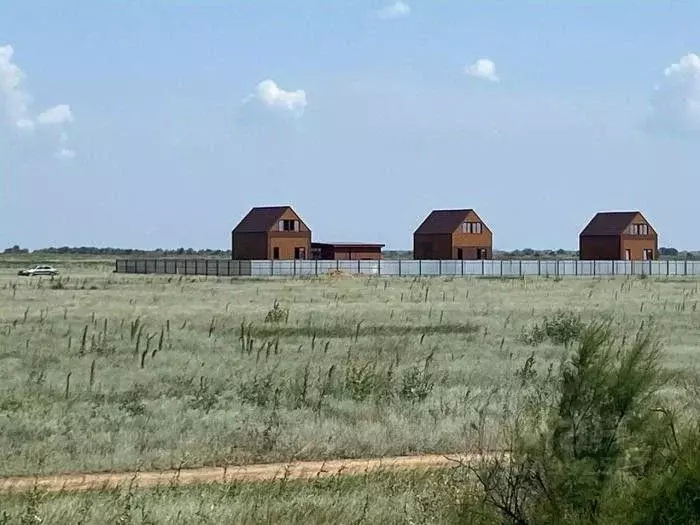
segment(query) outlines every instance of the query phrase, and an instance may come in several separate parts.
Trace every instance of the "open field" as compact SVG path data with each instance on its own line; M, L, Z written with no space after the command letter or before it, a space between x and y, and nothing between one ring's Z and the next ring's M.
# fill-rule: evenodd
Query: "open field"
M666 364L693 382L697 376L696 348L700 342L697 281L640 279L552 280L325 278L305 280L245 280L113 275L110 267L79 263L59 279L17 278L14 268L0 270L0 358L3 380L0 389L0 476L112 470L181 468L262 462L466 452L484 444L499 446L496 418L518 389L517 372L532 353L541 370L562 356L564 349L546 337L533 337L532 325L561 310L579 313L584 319L607 313L632 330L653 317L666 341Z

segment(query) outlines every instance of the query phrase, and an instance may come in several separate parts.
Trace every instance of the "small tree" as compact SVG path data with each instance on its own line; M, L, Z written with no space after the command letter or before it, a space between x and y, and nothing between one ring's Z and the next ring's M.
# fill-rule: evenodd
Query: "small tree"
M631 342L625 344L614 337L611 322L594 322L583 327L578 337L578 343L571 357L563 361L557 372L543 381L532 374L519 376L532 378L530 393L512 416L506 429L509 454L470 468L477 480L485 506L501 515L502 523L516 524L579 523L599 523L608 497L616 491L620 473L629 467L630 452L644 446L644 436L639 431L645 422L655 417L655 397L667 378L660 368L660 345L651 328L641 329ZM467 506L464 513L469 514L475 508Z

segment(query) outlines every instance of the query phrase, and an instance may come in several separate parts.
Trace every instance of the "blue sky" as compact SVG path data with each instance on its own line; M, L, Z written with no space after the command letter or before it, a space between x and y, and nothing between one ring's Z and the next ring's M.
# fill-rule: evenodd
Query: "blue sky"
M31 248L67 245L229 248L230 231L253 205L293 204L320 241L379 241L394 249L411 249L413 231L432 208L473 207L493 229L495 248L577 248L577 234L596 211L641 209L660 233L660 245L700 250L694 216L700 188L697 151L700 128L700 2L462 1L251 1L175 0L118 2L26 0L0 3L0 249L16 244Z

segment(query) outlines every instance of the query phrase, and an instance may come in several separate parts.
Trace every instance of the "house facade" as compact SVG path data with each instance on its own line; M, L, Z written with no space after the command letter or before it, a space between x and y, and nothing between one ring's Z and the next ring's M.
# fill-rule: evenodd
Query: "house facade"
M579 259L584 260L653 260L658 259L658 234L640 211L627 211L625 212L600 212L595 215L582 231L579 237Z
M433 210L414 233L413 259L454 260L474 260L489 259L493 258L492 232L484 222L473 209L459 209L455 210Z
M383 258L382 251L384 244L364 243L325 243L313 242L311 245L312 258L320 260L379 260Z
M311 231L297 213L289 206L275 206L271 207L253 207L232 231L232 258L238 260L263 260L268 259L277 260L306 259L310 258L311 246Z

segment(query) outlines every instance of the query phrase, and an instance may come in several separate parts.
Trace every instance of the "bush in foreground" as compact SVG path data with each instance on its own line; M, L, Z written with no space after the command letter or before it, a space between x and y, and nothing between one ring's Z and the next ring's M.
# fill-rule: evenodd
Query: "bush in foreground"
M528 391L518 409L507 415L503 430L511 452L468 468L470 479L462 484L463 496L457 496L456 521L465 523L542 524L567 524L630 523L640 525L666 523L700 524L700 434L696 425L680 429L679 418L662 402L661 389L671 377L660 367L661 347L652 327L642 327L634 337L618 339L610 322L596 322L581 327L572 355L544 377L539 377L530 363L519 375Z

